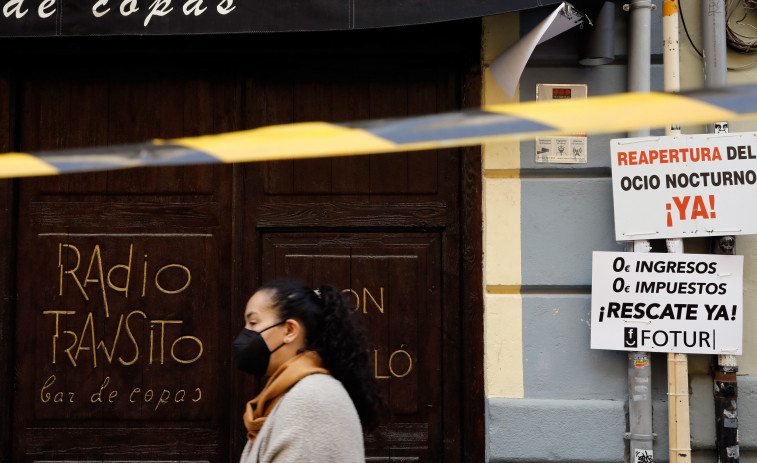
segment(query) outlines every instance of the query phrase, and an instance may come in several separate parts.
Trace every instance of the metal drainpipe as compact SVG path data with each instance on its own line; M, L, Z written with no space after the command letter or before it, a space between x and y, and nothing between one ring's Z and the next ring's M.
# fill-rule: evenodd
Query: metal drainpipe
M725 4L723 0L702 0L703 47L705 78L705 88L727 87L727 69L725 15ZM706 133L714 133L714 124L708 124Z
M637 463L645 461L653 461L653 440L651 386L651 358L649 352L628 352L628 375L629 431L626 436L629 440L630 463ZM630 25L628 63L628 91L645 93L650 91L651 58L651 11L655 6L648 0L637 0L623 6L624 11L630 12ZM651 252L651 243L647 240L638 240L633 243L632 248L634 252ZM628 132L630 138L649 136L649 128Z
M624 11L630 11L630 30L628 60L628 91L646 93L650 90L651 54L651 11L654 7L650 0L637 0L623 6ZM649 128L628 132L630 138L649 136Z
M721 463L739 463L739 457L737 399L738 394L737 377L738 366L735 355L719 355L714 377L714 398L715 404L717 461ZM727 87L727 62L725 20L725 5L723 0L702 0L702 6L704 67L705 71L705 88ZM713 252L720 254L733 254L735 241L732 235L713 238ZM714 133L714 124L707 124L707 133Z
M626 436L629 440L630 463L653 462L653 440L651 370L651 357L649 352L628 352L628 409L629 431ZM633 252L651 252L651 243L646 240L638 240L633 243Z

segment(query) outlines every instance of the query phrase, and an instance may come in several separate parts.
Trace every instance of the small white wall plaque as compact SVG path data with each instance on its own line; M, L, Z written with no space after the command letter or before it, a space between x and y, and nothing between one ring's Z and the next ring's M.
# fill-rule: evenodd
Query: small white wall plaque
M587 135L584 133L553 137L537 137L535 144L535 163L547 163L578 164L587 162ZM580 99L587 99L587 84L536 84L536 101L546 101Z

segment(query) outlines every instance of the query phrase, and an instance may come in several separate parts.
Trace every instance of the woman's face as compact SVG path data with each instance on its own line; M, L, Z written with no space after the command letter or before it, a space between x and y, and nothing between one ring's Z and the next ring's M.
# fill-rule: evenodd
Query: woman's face
M276 326L270 329L268 328L280 322L279 315L271 306L272 302L269 291L263 290L255 293L248 302L244 312L245 328L253 331L260 332L271 352L282 344L285 336L285 324ZM282 348L271 354L266 376L271 376L286 359L282 358Z

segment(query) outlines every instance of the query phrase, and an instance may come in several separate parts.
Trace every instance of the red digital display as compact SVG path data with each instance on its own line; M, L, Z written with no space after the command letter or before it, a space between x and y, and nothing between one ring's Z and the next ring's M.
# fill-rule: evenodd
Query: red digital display
M570 99L571 97L571 89L569 88L554 88L552 91L552 98L555 99Z

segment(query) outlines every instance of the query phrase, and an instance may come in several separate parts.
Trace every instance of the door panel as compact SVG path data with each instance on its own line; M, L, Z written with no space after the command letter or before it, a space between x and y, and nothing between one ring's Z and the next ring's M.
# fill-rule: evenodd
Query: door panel
M307 82L294 81L289 73L267 71L256 77L255 84L249 83L247 88L262 93L262 100L251 101L248 118L256 124L275 124L321 120L337 122L428 114L446 109L444 99L455 96L449 94L448 68L429 67L417 70L377 69L366 70L351 68L336 76L330 72L322 74L311 72ZM265 193L270 194L350 194L357 195L380 194L434 194L438 191L437 170L437 150L415 152L293 161L280 161L267 163L268 174L265 178ZM273 110L280 105L291 109Z
M24 248L17 274L30 276L19 281L18 305L26 309L17 313L17 409L26 411L15 415L18 462L65 455L67 459L109 455L114 458L146 458L157 452L217 461L226 441L227 415L215 407L225 400L225 384L215 372L229 364L228 331L216 320L228 297L228 286L217 278L228 259L226 232L218 224L224 208L217 203L203 204L189 202L152 216L142 210L142 219L134 222L128 212L139 208L138 204L109 203L115 211L101 221L82 219L90 209L86 201L72 202L69 197L63 215L49 221L41 210L55 206L32 200L25 204L29 213L20 225Z
M13 461L149 461L162 460L229 461L229 407L217 406L228 402L228 379L217 373L230 371L229 327L225 313L230 304L231 284L228 274L231 244L231 166L153 168L26 179L19 181L17 263L17 310L15 320L17 390L14 398ZM142 141L156 135L177 136L239 128L239 76L233 74L134 70L127 78L116 72L73 65L52 75L31 69L19 76L22 105L20 148L32 150ZM217 108L238 105L232 118Z
M424 462L432 462L441 460L442 377L440 365L443 361L441 347L443 332L440 324L442 303L439 287L441 279L440 246L438 234L410 233L382 234L363 233L341 234L265 233L263 237L263 280L287 277L301 280L316 288L322 284L331 284L343 289L370 334L374 374L393 414L392 420L378 434L385 440L379 448L373 440L368 441L367 455L373 457L412 457Z

